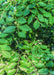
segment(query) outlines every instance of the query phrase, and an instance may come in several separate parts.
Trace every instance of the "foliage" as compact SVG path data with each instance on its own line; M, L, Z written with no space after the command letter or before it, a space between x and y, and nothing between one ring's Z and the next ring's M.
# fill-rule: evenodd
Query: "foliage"
M49 75L54 75L54 62L53 64L54 60L54 44L53 46L54 42L54 1L52 0L0 0L0 75L31 75L29 74L34 75L46 75L51 74Z

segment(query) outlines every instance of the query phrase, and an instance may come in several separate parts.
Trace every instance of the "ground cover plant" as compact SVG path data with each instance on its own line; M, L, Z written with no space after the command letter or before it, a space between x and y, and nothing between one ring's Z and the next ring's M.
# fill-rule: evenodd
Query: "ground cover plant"
M54 75L54 0L0 0L0 75Z

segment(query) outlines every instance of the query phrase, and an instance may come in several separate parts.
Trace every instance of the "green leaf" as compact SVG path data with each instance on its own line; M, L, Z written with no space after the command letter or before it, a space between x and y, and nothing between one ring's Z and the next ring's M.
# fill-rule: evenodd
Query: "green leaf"
M11 48L9 46L5 45L0 45L1 50L11 50Z
M54 71L50 71L50 74L53 75L54 75Z
M22 67L23 66L30 67L31 65L31 63L25 61L21 61L20 63Z
M42 23L41 23L41 27L44 27L45 29L46 25Z
M33 9L32 11L31 9L31 13L35 15L39 14L38 13L38 10L37 9Z
M26 16L30 13L29 9L25 9L23 12L23 15Z
M4 51L2 51L2 53L3 57L7 58L11 58L10 52Z
M0 32L0 37L7 37L8 35L9 34L1 33Z
M53 67L53 61L48 61L50 62L46 63L46 67Z
M33 25L35 29L38 29L40 25L39 21L36 20Z
M28 24L30 24L33 20L33 16L32 15L28 17Z
M44 18L42 14L38 14L38 18L40 22L44 22Z
M42 70L41 68L38 72L41 74L48 74L49 70L48 72L48 69L44 68Z
M38 63L34 65L38 68L40 68L44 67L44 64L43 63Z
M47 49L47 46L45 45L41 45L39 46L43 49Z
M3 10L9 10L10 9L10 5L7 1L6 3L3 3L2 7L3 5ZM4 0L3 0L4 2L6 1ZM6 8L5 9L5 7L6 7Z
M12 69L18 64L16 63L9 63L9 66L8 64L7 69Z
M6 12L3 13L3 18L6 18Z
M47 4L45 8L45 9L50 10L53 8L54 8L54 7L51 3L50 1L50 4ZM53 0L49 0L51 1L52 1Z
M6 23L10 23L14 21L14 18L10 17L7 17L6 19Z
M21 17L17 19L17 21L19 24L23 24L26 23L26 19L23 17Z
M48 20L45 18L44 17L44 21L48 26Z
M49 24L52 25L53 25L53 17L51 17L53 16L49 17Z
M30 9L35 7L35 4L31 4L27 6L27 8L31 8Z
M38 2L38 3L41 7L45 7L47 5L43 2Z
M15 58L11 59L11 62L15 62L18 61L18 57L13 57Z
M4 73L4 69L1 69L0 71L0 75L3 75Z
M23 72L27 72L28 71L28 67L22 66L20 66L20 70L25 71Z
M17 11L15 15L18 16L22 16L23 14L23 12L21 11Z
M17 69L11 69L13 70L9 70L7 73L8 75L12 75L15 74L16 70Z
M9 15L14 15L14 12L10 11L9 10Z
M44 14L46 11L42 8L38 8L41 13Z
M54 17L52 17L53 19L53 25L54 23Z
M50 12L46 12L42 15L44 15L44 17L51 17L51 13Z
M28 25L21 25L20 24L19 29L25 32L28 31L32 30L31 29Z
M18 32L18 36L21 38L26 38L26 33L22 32Z
M0 19L0 24L4 24L5 23L4 19Z
M32 49L32 61L35 61L36 51L37 47L33 46Z
M26 7L22 5L23 6L19 5L17 7L18 12L20 10L22 10Z
M5 39L0 39L0 44L8 44L8 41Z
M21 48L24 49L28 49L26 50L30 49L30 47L25 45Z
M13 33L14 32L16 27L14 26L8 26L4 31L4 33Z
M3 68L4 68L5 64L1 63L0 64L0 69Z
M52 12L54 16L54 9L52 9Z

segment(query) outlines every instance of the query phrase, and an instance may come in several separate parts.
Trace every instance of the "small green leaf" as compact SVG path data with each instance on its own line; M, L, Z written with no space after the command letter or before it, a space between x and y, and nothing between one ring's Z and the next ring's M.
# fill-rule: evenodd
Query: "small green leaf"
M42 8L38 8L41 13L44 14L46 11Z
M25 9L23 12L23 15L26 16L30 13L29 9Z
M8 36L8 34L2 33L0 33L0 37L4 37Z
M39 46L43 49L47 49L47 46L45 45L41 45Z
M38 3L41 7L45 7L47 5L43 2L38 2Z
M52 9L52 12L54 16L54 9Z
M54 75L54 71L50 71L50 74L53 75Z
M28 17L28 24L30 24L33 20L33 16L32 15Z
M44 67L44 64L43 63L38 63L34 65L38 68L40 68Z
M0 44L8 44L8 41L5 39L0 39Z
M5 23L4 19L0 19L0 24L4 24Z
M40 22L44 22L44 18L42 14L38 14L38 18Z
M46 63L46 67L53 67L53 61L48 61L50 62Z
M9 11L9 15L14 15L14 12L13 11Z
M45 8L45 9L50 10L54 8L53 4L47 4ZM49 0L51 1L53 0ZM51 3L51 2L50 1L50 3Z
M44 17L44 21L48 26L48 20L45 18Z
M46 25L42 23L41 23L41 27L44 27L45 29Z
M0 69L3 68L4 68L5 64L1 63L0 64Z
M23 17L21 17L17 19L17 21L19 24L23 24L26 23L26 19Z
M46 12L42 15L44 15L44 17L51 17L51 13L50 12Z
M22 32L18 32L18 36L21 38L26 38L26 33Z
M3 75L4 73L4 69L0 69L0 75Z
M12 75L15 74L16 70L17 69L11 69L13 70L9 70L7 73L8 75Z
M53 17L51 17L53 16L49 17L49 24L52 25L53 25Z
M30 9L35 7L35 4L31 4L27 6L27 8L31 8Z
M10 23L14 21L14 18L10 17L7 17L6 19L6 23Z
M15 62L18 61L18 57L13 57L15 58L11 59L11 62Z
M28 31L32 30L31 29L28 25L21 25L20 24L19 29L25 32Z
M16 27L14 26L8 26L4 31L4 33L10 33L14 32Z
M5 45L0 45L1 50L11 50L11 48L9 46Z
M36 20L33 25L35 29L38 29L40 25L39 21Z
M10 58L11 57L10 53L6 51L2 51L2 53L3 57L8 58Z
M41 74L46 74L44 75L48 74L49 70L48 72L48 69L44 68L42 70L41 68L38 72Z
M21 11L17 11L15 15L18 16L22 16L23 14L23 12Z
M38 13L38 10L37 9L33 9L32 11L31 9L31 13L35 15L39 14Z
M7 69L12 69L18 64L16 63L10 63L7 67Z

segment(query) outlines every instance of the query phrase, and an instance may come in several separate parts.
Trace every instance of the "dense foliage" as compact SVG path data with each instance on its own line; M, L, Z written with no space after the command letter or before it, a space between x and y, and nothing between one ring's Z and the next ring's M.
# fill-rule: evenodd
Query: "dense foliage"
M53 64L54 60L54 44L53 46L54 42L54 0L0 0L0 75L54 75L54 62Z

